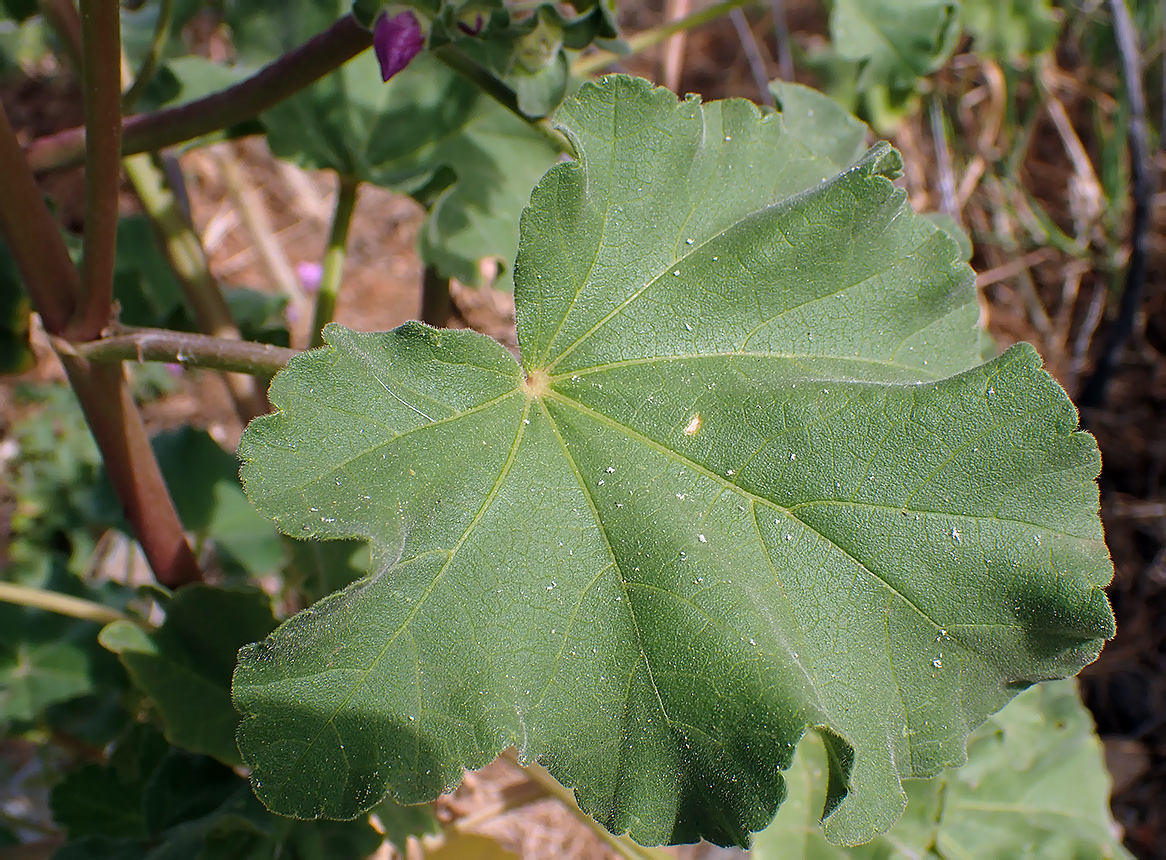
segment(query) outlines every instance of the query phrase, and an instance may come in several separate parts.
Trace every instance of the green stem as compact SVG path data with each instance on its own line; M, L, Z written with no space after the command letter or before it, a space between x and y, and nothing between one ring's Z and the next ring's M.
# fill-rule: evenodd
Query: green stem
M123 123L122 156L158 150L220 130L247 120L316 82L371 46L371 34L350 15L346 15L327 29L299 47L288 52L246 80L202 99L172 108L126 118ZM38 173L76 166L84 161L85 137L83 129L75 128L35 140L26 150L29 165Z
M170 33L174 17L174 0L161 0L155 29L149 46L132 84L121 97L121 108L123 113L129 113L157 71L161 55Z
M422 283L421 310L420 317L422 321L439 328L448 327L452 312L452 303L450 291L450 279L439 274L435 266L429 265L424 268Z
M545 119L534 119L526 115L519 109L517 95L511 87L491 71L454 45L448 44L433 51L433 55L448 67L469 80L504 107L525 122L559 152L575 157L576 154L568 139Z
M240 341L241 336L217 281L210 271L206 254L199 237L183 213L176 196L166 184L164 172L146 155L133 155L123 161L125 171L152 223L172 268L194 313L197 324L203 333L213 337ZM237 412L243 422L268 411L265 398L249 377L235 374L225 378Z
M340 175L338 179L338 191L328 243L324 257L322 274L315 307L310 344L312 348L323 346L322 330L334 317L346 255L349 228L355 207L360 183L356 177Z
M86 361L104 363L127 360L164 362L262 377L271 377L285 366L300 351L271 345L161 329L143 328L116 325L107 330L108 337L84 343L55 344L61 351L69 351Z
M750 0L723 0L686 16L637 33L626 40L631 54L623 55L602 51L578 58L573 64L572 71L577 76L588 76L597 72L612 63L660 44L676 33L696 28L712 21L746 4Z
M65 331L77 299L80 278L56 223L21 152L19 144L4 109L0 105L0 174L3 178L4 191L0 196L0 231L17 265L34 308L41 318L45 329L52 334L60 334Z
M83 263L79 299L69 326L69 336L77 341L96 338L110 319L112 298L120 184L121 86L120 8L116 0L84 0L80 6L82 37L82 78L87 146L85 168L85 227L83 237Z
M131 617L117 610L96 602L51 591L32 588L0 581L0 602L40 609L83 620L106 624L121 620L134 621Z

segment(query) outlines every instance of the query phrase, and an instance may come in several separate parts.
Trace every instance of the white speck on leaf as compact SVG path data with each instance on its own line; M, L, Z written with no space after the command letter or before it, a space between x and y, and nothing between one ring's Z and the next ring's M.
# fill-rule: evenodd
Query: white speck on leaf
M692 417L682 433L687 436L692 436L699 432L702 422L701 414L697 411Z

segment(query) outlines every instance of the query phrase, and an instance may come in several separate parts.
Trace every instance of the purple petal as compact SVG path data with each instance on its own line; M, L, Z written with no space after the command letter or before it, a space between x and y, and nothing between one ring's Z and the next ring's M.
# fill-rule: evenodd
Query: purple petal
M323 273L323 265L317 262L300 262L296 267L297 274L306 292L313 293L318 291Z
M383 80L387 81L406 67L409 63L424 48L425 36L419 23L412 12L406 11L392 17L382 14L375 24L373 35L374 51L379 62Z

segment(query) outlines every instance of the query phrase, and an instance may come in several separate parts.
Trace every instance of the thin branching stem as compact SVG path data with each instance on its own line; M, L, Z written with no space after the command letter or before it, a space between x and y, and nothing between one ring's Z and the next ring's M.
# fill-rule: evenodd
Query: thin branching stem
M0 231L15 261L35 310L40 315L45 329L52 334L64 333L76 303L80 279L58 227L25 161L5 110L0 105L0 174L4 182L4 191L0 196Z
M0 581L0 602L44 610L82 620L106 624L121 620L134 621L131 617L113 608L100 603L48 590L37 589Z
M127 155L158 150L224 129L249 119L316 82L371 46L371 33L359 24L352 15L346 15L326 30L272 62L250 78L206 97L177 107L132 116L123 121L122 154ZM33 170L38 173L73 167L83 162L86 143L84 129L74 128L36 140L27 148L26 155Z
M574 157L575 153L570 141L547 120L529 117L519 108L517 95L513 89L494 73L454 45L445 45L432 52L434 56L448 67L472 82L517 117L525 122L559 152Z
M357 200L360 182L356 177L341 175L338 179L338 190L328 242L324 255L322 271L312 324L310 346L314 348L324 345L322 334L323 328L334 318L346 257L349 228Z
M105 363L117 361L162 362L270 378L286 365L300 351L267 344L213 337L207 335L159 329L116 325L107 330L107 336L98 340L69 346L73 352L87 361Z
M133 155L124 160L125 170L153 226L173 270L193 311L198 326L203 333L216 338L241 340L241 335L217 281L210 271L207 256L199 236L183 213L176 196L168 186L164 172L146 155ZM231 374L224 378L240 420L244 423L268 410L265 397L248 376Z

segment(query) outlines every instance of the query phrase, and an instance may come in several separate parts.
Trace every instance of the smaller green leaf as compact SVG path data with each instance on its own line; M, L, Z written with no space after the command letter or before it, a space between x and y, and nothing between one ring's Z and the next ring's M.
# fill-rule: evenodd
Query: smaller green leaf
M366 52L294 98L287 99L261 116L273 154L309 169L325 169L408 194L422 194L430 212L418 238L423 262L472 287L483 284L480 262L489 257L512 263L521 212L536 182L559 156L546 140L471 83L424 53L386 84L382 82L374 55ZM263 0L238 10L234 26L236 44L244 57L263 57L279 45L284 50L323 29L326 7ZM513 78L524 109L541 115L559 102L566 89L565 62L560 51L541 71ZM514 46L506 15L500 13L497 33L464 40L481 63L509 74ZM495 287L510 289L511 276L508 264ZM456 25L441 22L448 41L459 37ZM441 195L434 195L431 181L441 173L444 177ZM451 7L450 16L464 7Z
M406 851L407 839L411 836L420 837L425 835L442 833L442 829L431 804L426 803L411 805L401 804L387 796L373 811L384 830L386 837L403 855Z
M156 730L146 725L134 724L117 739L108 763L85 765L72 772L51 791L50 804L55 822L65 828L70 838L105 837L112 839L136 839L148 837L149 832L142 804L150 777L167 753L168 747Z
M199 56L183 56L172 59L161 65L135 105L135 110L142 111L184 104L204 97L233 85L241 80L250 70L244 67L230 66Z
M927 856L982 858L1031 858L1095 860L1130 857L1114 837L1108 802L1109 780L1090 716L1079 700L1074 681L1068 680L1032 686L970 736L967 764L946 770L933 779L903 781L909 800L903 817L890 832L864 845L849 848L828 844L818 824L825 802L825 775L828 765L825 749L817 735L806 735L786 776L788 795L770 827L756 835L751 855L754 860L905 860Z
M877 84L888 84L894 87L913 86L916 78L929 74L942 66L955 50L959 36L959 3L955 0L838 0L831 14L829 26L832 40L840 57L863 63L858 85L861 90Z
M65 642L26 641L13 645L6 643L0 646L0 720L32 720L48 705L80 696L92 690L88 661L83 648L75 643Z
M1060 30L1060 18L1048 0L962 0L964 27L973 35L975 51L980 55L1016 65L1027 64L1032 58L1053 49Z
M28 721L36 719L51 705L68 701L95 691L102 680L109 681L102 663L103 652L96 644L97 624L3 602L0 606L0 722L9 720ZM65 571L60 557L44 559L44 581L22 583L30 586L104 602L102 594L87 588L74 576ZM17 569L24 569L26 565L12 565Z
M866 125L846 111L837 101L814 89L795 83L776 80L769 84L785 126L790 135L806 146L809 151L827 158L840 170L851 166L866 152L869 130Z
M167 737L172 743L190 751L204 753L232 765L240 762L234 735L240 717L231 705L229 688L237 651L245 644L263 638L276 626L267 597L259 591L221 589L197 585L180 590L168 606L166 622L153 635L128 622L115 622L101 631L100 643L120 657L136 686L153 700L164 723Z

